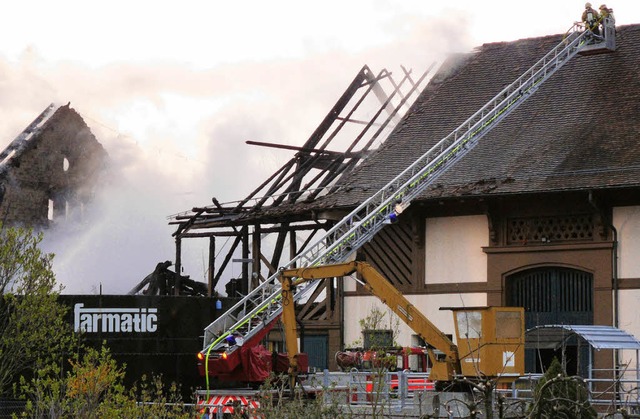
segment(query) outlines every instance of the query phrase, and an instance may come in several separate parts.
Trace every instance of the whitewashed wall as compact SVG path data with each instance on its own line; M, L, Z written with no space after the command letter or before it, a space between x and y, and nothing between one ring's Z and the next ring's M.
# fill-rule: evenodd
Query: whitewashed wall
M618 278L640 278L640 206L613 208L613 223L618 233ZM619 290L619 328L631 334L640 339L640 302L640 290ZM620 362L630 362L632 371L636 369L636 351L622 351ZM630 373L635 376L635 370Z
M613 209L613 223L618 232L618 247L619 269L618 276L621 278L640 278L640 206L631 206L629 207L618 207Z
M619 328L633 335L638 339L640 339L640 310L637 309L640 305L640 290L621 290L619 293L619 302L620 306L619 315ZM629 364L630 373L635 376L635 372L637 357L635 351L625 350L620 352L620 363Z
M486 306L486 293L476 294L456 294L434 295L406 295L407 299L444 333L454 335L453 314L448 310L440 310L440 307ZM348 346L357 340L362 341L359 320L365 318L374 307L388 312L387 317L393 315L375 296L354 296L345 298L345 320L344 325L345 341ZM399 335L397 341L399 345L406 346L412 345L412 337L415 333L404 322L399 321Z
M488 245L488 223L485 215L469 216L430 218L426 220L426 242L425 246L426 256L426 284L478 282L486 281L487 267L487 258L481 247ZM454 335L453 318L451 311L442 311L439 307L485 306L487 302L485 293L461 294L415 295L406 296L408 300L443 332ZM344 324L345 340L347 345L362 339L359 320L365 318L374 307L387 310L385 306L374 296L355 296L345 298L345 320ZM414 332L402 322L400 322L398 344L405 346L411 345ZM356 291L355 282L347 279L345 283L345 291Z
M427 284L438 283L458 283L487 281L487 255L482 251L482 247L488 245L489 235L487 218L483 215L473 216L445 217L426 219L426 234L425 244L426 256L426 276L425 280Z

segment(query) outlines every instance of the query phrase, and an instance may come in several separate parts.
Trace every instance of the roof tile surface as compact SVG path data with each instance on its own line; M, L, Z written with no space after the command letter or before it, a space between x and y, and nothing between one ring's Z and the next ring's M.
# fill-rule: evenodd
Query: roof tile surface
M617 50L613 53L575 57L541 86L539 90L489 133L464 158L427 188L419 199L431 199L472 194L505 194L640 186L640 76L640 25L628 25L617 29ZM453 56L443 65L400 124L381 148L364 162L349 179L342 191L323 200L325 205L353 205L367 198L458 126L561 41L561 35L507 42L486 44L469 54Z

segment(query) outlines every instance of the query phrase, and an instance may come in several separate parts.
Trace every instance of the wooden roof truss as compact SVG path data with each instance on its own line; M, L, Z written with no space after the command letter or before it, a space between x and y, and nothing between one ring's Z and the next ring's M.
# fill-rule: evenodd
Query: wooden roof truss
M246 141L249 145L287 149L295 152L294 156L243 199L230 203L221 203L214 197L212 205L194 208L190 211L172 216L170 224L177 226L173 235L176 241L176 272L181 272L181 241L190 238L209 238L208 282L210 295L222 278L229 279L230 263L237 260L242 263L241 285L230 293L245 294L263 280L273 274L285 257L291 259L308 244L317 233L330 227L331 216L318 217L317 211L304 210L303 205L335 190L337 182L365 159L390 133L420 92L421 86L434 65L431 65L417 80L413 79L411 72L402 67L403 73L400 80L395 80L390 72L384 69L375 76L368 66L363 66L338 100L304 144L301 147L252 141ZM334 317L335 301L332 287L328 287L327 293L321 293L325 303L309 302L303 313L326 319ZM227 243L220 261L216 261L216 238L224 238ZM269 244L263 244L269 236Z

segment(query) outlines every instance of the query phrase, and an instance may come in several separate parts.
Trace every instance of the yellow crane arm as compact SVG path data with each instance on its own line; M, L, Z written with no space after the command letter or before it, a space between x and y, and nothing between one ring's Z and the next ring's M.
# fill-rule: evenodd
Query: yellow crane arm
M401 293L372 266L364 262L355 261L353 262L283 270L279 271L282 285L283 319L287 349L291 367L290 371L294 377L297 372L297 355L299 351L297 340L297 330L293 294L294 287L302 283L318 279L349 276L354 273L358 273L366 289L385 304L428 344L445 354L445 360L438 359L431 348L427 350L432 364L431 378L435 380L451 380L453 376L461 373L460 361L457 346L442 332L406 299Z

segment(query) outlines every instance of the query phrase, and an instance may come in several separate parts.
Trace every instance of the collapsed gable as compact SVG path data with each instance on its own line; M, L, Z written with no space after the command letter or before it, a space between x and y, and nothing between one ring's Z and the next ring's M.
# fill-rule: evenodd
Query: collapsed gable
M10 144L0 155L0 220L4 223L11 225L17 224L38 227L47 227L50 222L61 217L69 217L81 212L83 205L92 200L99 176L105 167L108 157L106 151L93 135L81 116L68 105L55 108L52 104Z

